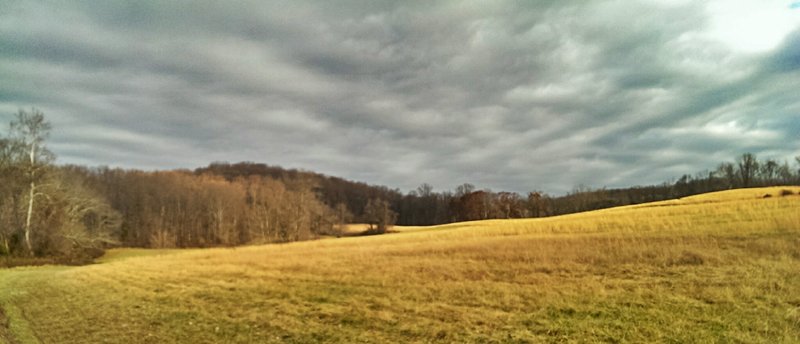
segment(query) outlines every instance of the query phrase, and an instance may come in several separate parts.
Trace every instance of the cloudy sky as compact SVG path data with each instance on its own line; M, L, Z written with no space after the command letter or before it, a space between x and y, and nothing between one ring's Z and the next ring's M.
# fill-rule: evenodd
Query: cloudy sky
M783 161L800 154L800 2L786 0L718 1L303 1L201 2L177 1L0 1L0 119L7 123L19 108L39 107L54 125L49 145L59 162L147 169L194 168L216 161L253 161L304 169L409 190L426 181L441 191L466 182L495 190L565 192L580 184L597 187L657 183L710 168L746 151Z

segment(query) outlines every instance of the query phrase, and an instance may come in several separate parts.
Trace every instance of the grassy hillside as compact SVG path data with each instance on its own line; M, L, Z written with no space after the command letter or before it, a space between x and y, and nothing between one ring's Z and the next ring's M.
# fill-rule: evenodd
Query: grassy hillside
M414 229L390 235L334 239L278 245L183 251L114 250L99 264L80 267L43 267L0 270L0 341L57 343L272 342L593 342L741 342L792 343L800 340L800 187L733 190L669 201L542 219L480 221ZM794 195L780 196L782 189L791 190Z

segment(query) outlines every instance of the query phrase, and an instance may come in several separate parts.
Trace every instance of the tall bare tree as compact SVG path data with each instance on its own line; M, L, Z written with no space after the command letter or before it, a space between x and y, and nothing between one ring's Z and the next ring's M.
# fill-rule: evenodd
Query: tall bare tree
M749 153L745 153L738 159L737 163L738 167L738 171L743 187L747 187L751 186L754 180L759 169L759 165L755 155Z
M51 127L50 123L46 121L42 112L34 108L28 112L20 109L16 115L16 120L11 123L11 137L18 141L25 153L25 160L22 164L26 181L29 186L28 189L27 210L24 228L24 241L29 254L33 254L33 247L31 241L31 234L32 222L36 197L41 195L39 191L40 182L43 180L46 169L53 159L53 155L46 148L44 142L49 135Z

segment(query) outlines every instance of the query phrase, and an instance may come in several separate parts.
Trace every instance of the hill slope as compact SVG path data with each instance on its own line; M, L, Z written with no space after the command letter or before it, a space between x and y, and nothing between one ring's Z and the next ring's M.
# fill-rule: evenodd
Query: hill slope
M107 342L119 343L210 342L538 342L543 341L800 342L800 195L800 187L733 190L668 201L541 219L476 221L424 228L411 228L398 234L239 248L177 251L115 251L100 264L80 267L43 267L0 270L0 341L60 343ZM791 190L793 195L780 196L782 189Z

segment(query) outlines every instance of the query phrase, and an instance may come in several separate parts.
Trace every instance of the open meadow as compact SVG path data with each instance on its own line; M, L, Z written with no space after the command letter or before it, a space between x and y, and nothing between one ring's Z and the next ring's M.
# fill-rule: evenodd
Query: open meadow
M548 218L467 222L432 227L400 228L393 234L223 249L171 250L112 249L94 265L29 267L0 270L0 342L15 343L251 343L365 342L370 343L438 342L511 343L540 342L715 342L800 343L800 187L776 187L732 190L674 200Z

